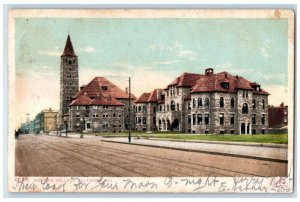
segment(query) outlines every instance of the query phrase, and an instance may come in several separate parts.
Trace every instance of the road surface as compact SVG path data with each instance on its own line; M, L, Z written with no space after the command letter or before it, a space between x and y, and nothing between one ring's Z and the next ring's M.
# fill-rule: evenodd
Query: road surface
M16 153L15 172L16 176L82 176L91 177L95 176L118 177L164 177L168 176L181 177L193 177L218 176L222 177L241 176L287 176L287 163L253 159L196 152L180 151L180 150L114 143L101 141L101 137L83 138L67 138L43 135L21 135L16 141Z

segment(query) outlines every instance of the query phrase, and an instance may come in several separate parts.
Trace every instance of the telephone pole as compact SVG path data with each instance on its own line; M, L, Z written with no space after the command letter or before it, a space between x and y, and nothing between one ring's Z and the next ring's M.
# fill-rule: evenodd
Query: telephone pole
M129 110L128 108L129 112L129 124L128 122L129 129L129 133L128 140L130 144L131 142L131 81L129 76Z

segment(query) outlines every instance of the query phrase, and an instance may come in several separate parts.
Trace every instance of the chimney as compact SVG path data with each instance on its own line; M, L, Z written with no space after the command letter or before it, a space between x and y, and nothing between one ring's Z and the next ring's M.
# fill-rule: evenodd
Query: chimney
M205 75L210 75L214 74L214 69L212 68L208 68L206 69L205 70Z
M236 79L239 79L239 77L240 76L236 75Z
M284 107L284 103L283 101L280 105L280 107Z
M87 85L84 85L80 86L80 91L84 89L86 86Z

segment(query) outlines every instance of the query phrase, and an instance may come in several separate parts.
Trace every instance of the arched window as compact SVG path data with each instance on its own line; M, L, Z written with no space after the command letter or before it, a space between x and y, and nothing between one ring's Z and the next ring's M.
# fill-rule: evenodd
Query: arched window
M198 108L201 107L202 107L202 98L198 98Z
M177 110L176 109L176 105L174 101L171 101L171 111Z
M193 98L193 108L197 107L196 106L196 100L197 99Z
M223 108L224 108L224 98L222 97L220 97L220 107Z
M242 113L244 114L248 114L248 104L246 103L244 103L242 107Z
M253 109L256 109L256 101L257 100L253 99L252 104Z
M209 99L207 98L205 98L205 107L209 107Z
M142 111L141 110L141 106L138 106L138 112Z
M234 98L231 98L231 108L234 108L235 104L234 102Z

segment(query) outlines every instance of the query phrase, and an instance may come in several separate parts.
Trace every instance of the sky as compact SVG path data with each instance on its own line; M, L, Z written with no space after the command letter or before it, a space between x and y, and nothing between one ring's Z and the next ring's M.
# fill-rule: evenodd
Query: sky
M124 90L128 85L128 76L132 81L132 92L138 97L144 92L150 92L155 88L163 88L184 72L203 73L207 67L214 68L215 72L226 71L233 75L242 76L251 81L259 83L261 87L270 93L269 100L269 105L278 105L282 102L287 103L288 47L288 29L287 19L135 19L87 19L75 18L71 19L47 18L17 18L15 26L15 39L16 97L18 101L15 106L19 116L18 122L24 122L26 118L26 113L30 113L30 118L34 119L35 115L44 109L50 108L58 110L59 104L60 56L62 54L68 34L70 34L74 49L79 61L79 85L86 84L97 76L104 76Z

